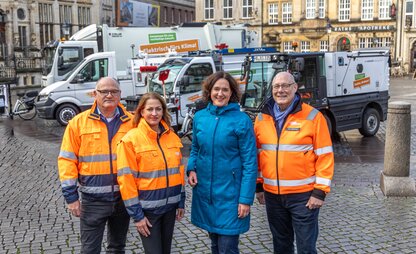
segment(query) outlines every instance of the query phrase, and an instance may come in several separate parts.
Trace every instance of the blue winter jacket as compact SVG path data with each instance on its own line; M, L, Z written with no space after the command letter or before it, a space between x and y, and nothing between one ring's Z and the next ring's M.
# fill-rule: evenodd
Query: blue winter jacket
M194 170L197 175L198 184L193 189L191 219L193 224L212 233L227 235L237 235L249 231L250 215L240 220L238 216L238 203L252 205L254 200L257 172L257 151L252 123L249 117L241 111L237 103L231 103L223 107L216 107L210 103L206 108L196 113L193 123L193 138L191 154L188 161L187 172Z

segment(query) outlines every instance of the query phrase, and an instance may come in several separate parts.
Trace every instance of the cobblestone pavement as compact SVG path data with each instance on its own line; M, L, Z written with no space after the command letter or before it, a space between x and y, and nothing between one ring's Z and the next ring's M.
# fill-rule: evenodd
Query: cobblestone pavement
M72 218L66 209L61 193L56 166L56 162L63 128L54 123L38 120L36 126L26 126L24 122L17 119L12 122L0 118L0 253L79 253L80 244L79 233L79 222L77 218ZM332 191L320 213L320 235L318 241L318 253L416 253L416 198L387 198L382 195L379 186L379 175L384 163L341 163L339 159L336 164ZM191 192L187 188L186 217L176 225L172 249L172 253L210 253L207 234L190 223ZM251 230L240 237L240 253L272 253L272 242L264 207L256 202L252 208ZM128 236L127 253L143 253L140 240L135 229L132 225ZM340 133L340 142L335 148L340 156L354 156L354 151L349 148L348 143L351 132ZM412 124L412 160L414 162L416 129ZM385 130L383 125L375 139L383 143ZM24 132L25 128L32 128L40 136L27 136ZM410 175L414 178L416 172L415 163L412 163ZM13 128L17 124L22 126L19 128ZM415 111L415 106L413 106L413 116Z

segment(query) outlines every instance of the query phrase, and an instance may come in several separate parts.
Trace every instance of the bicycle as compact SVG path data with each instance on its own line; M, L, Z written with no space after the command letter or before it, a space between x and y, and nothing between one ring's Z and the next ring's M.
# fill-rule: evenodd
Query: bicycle
M17 93L18 99L17 99L12 111L10 115L13 116L18 115L21 119L26 120L30 120L37 116L37 112L35 102L35 100L38 94L38 91L29 91L25 93Z
M193 119L196 112L206 107L207 103L201 100L198 100L193 103L185 105L188 109L188 112L187 112L183 122L181 128L178 132L178 136L181 138L186 137L191 141L192 141Z

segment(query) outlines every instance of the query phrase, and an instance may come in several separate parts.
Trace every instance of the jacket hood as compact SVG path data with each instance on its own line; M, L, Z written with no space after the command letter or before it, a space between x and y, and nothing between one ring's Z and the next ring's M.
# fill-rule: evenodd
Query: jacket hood
M228 111L240 111L240 107L238 103L229 103L228 105L221 107L219 107L214 105L210 102L207 107L207 109L211 114L216 115L220 115Z

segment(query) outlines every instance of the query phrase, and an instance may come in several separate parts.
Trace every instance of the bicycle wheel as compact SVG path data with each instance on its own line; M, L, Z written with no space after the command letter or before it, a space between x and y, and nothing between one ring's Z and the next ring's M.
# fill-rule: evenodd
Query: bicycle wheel
M34 118L37 114L36 106L34 106L30 109L27 108L25 104L21 103L20 103L17 108L17 112L16 113L21 119L26 120L30 120Z

